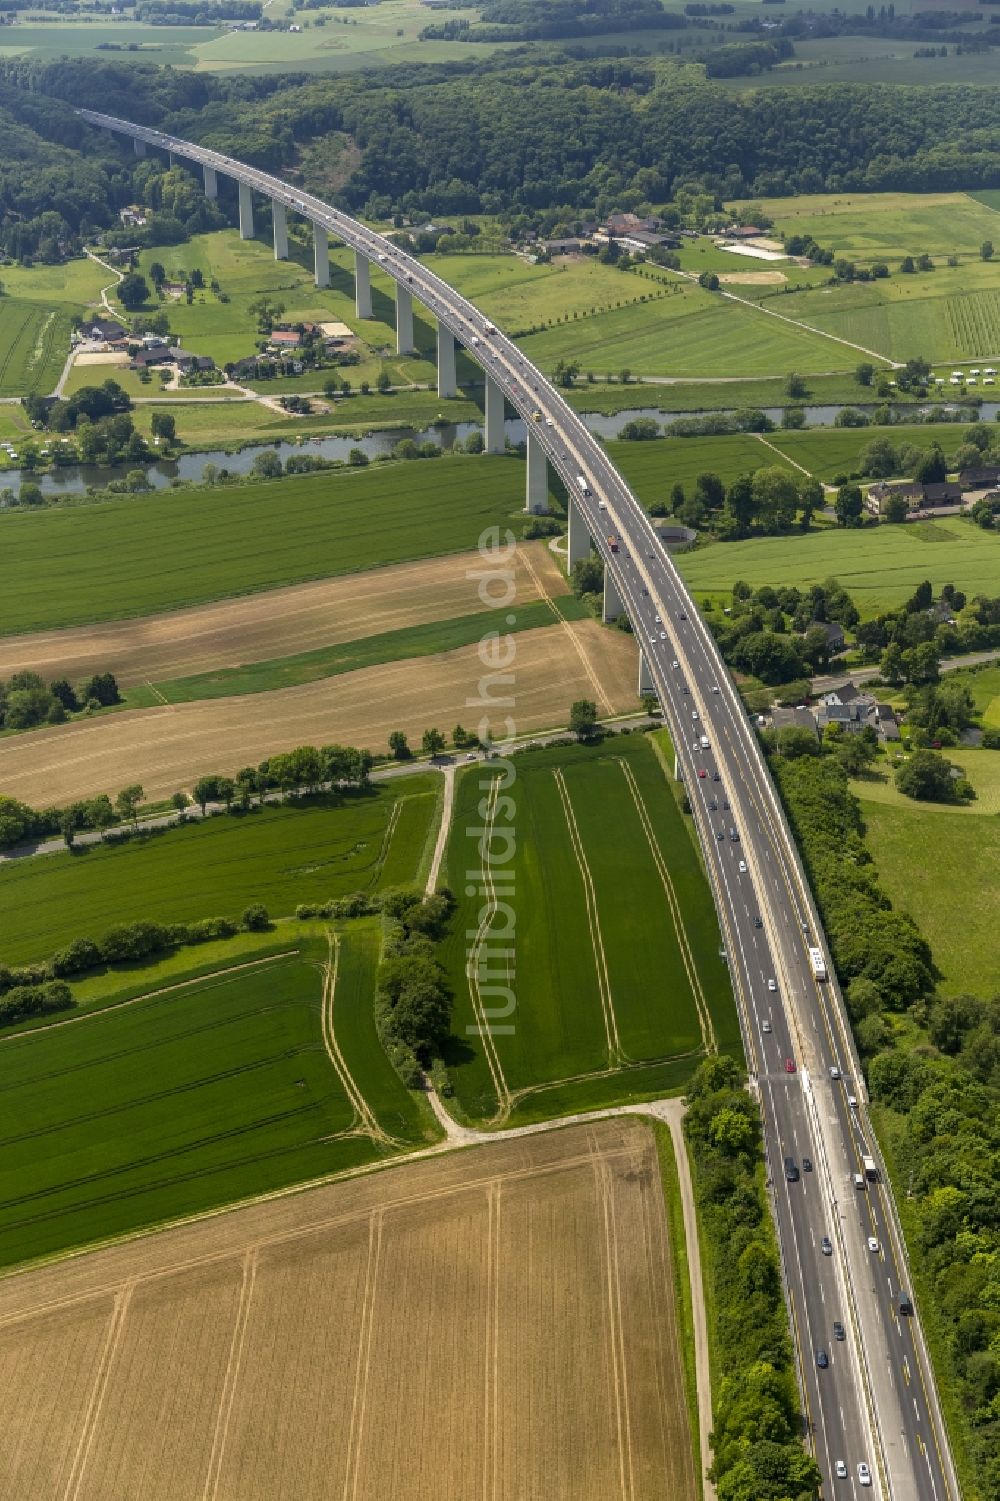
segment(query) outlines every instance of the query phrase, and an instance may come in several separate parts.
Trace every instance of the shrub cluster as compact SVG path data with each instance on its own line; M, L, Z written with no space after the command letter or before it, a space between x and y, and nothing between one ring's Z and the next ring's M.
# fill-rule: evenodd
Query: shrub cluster
M419 1085L424 1069L434 1067L450 1028L453 999L445 971L436 956L435 944L443 935L455 901L446 889L424 900L416 889L404 888L383 892L379 903L387 925L376 990L375 1017L379 1033L390 1059L407 1085Z
M719 1496L727 1501L751 1501L814 1494L821 1478L815 1464L800 1443L801 1422L778 1254L762 1183L759 1112L744 1088L739 1066L727 1056L706 1059L689 1082L684 1130L692 1153L706 1275L711 1289L719 1370L725 1373L714 1394L713 1472Z
M117 683L112 673L96 674L75 687L65 677L46 684L39 674L26 670L14 674L8 682L0 682L0 728L8 730L28 729L43 723L56 724L64 722L71 714L84 710L94 710L121 702Z
M62 981L53 979L32 980L25 983L4 984L4 980L20 972L0 969L0 1026L10 1025L28 1018L68 1008L74 1003L68 984Z

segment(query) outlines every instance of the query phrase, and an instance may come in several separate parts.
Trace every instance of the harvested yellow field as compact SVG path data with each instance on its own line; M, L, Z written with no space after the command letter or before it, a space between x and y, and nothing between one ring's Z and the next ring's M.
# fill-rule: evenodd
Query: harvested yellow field
M454 1501L694 1501L696 1485L679 1347L665 1209L653 1136L642 1122L619 1118L472 1148L280 1198L11 1277L0 1285L0 1387L7 1415L0 1441L0 1495L19 1501Z
M0 789L33 806L60 805L139 781L150 800L190 787L201 773L232 773L299 744L343 743L385 752L390 731L401 728L417 745L424 730L435 725L447 732L459 721L472 730L487 713L500 739L508 715L519 734L566 725L572 702L582 697L594 700L602 716L636 709L637 655L633 637L586 620L519 633L509 638L515 655L501 676L511 678L483 688L488 673L475 644L435 656L388 663L273 692L128 711L23 733L0 740ZM478 705L485 692L494 705L492 711Z
M482 564L477 552L417 562L220 601L190 609L35 634L0 637L0 681L23 669L37 672L48 681L63 676L74 682L98 672L112 671L123 688L149 680L161 680L292 655L428 622L473 614L488 609L470 572ZM555 557L543 542L528 542L518 548L514 578L517 603L567 593L568 584Z

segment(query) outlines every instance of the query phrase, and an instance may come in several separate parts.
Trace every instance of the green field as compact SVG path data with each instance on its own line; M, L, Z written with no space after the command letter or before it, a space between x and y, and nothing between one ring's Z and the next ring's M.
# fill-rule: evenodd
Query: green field
M908 446L926 450L939 443L947 458L951 456L964 441L963 425L953 423L929 424L901 424L890 427L840 428L820 428L768 434L768 441L794 461L828 484L839 473L849 474L857 469L861 452L875 437L886 437L898 449Z
M913 42L868 36L849 35L820 39L796 40L794 59L758 75L722 80L725 85L739 91L761 87L774 88L845 83L857 85L919 85L976 84L992 86L996 80L995 60L990 52L959 51L958 47L948 47L948 57L916 58Z
M515 514L523 503L524 465L507 457L451 457L437 461L398 463L235 486L203 488L0 515L0 548L8 578L0 603L0 635L153 612L320 577L340 575L411 559L474 548L485 526L510 523L520 530Z
M527 355L548 372L559 359L578 360L585 371L601 373L627 367L639 375L675 376L688 378L735 375L764 376L794 369L806 374L850 370L856 362L855 352L826 338L684 282L675 294L646 304L637 304L564 323L518 340ZM792 314L792 298L783 299L781 312Z
M0 1045L7 1105L0 1176L0 1262L9 1264L102 1239L353 1166L385 1154L387 1143L354 1128L360 1120L325 1049L322 1012L324 944L312 939L301 954L261 961L240 971L224 971L79 1019L4 1038ZM342 937L333 1009L335 1035L347 1068L375 1112L379 1126L397 1140L417 1141L423 1134L420 1116L378 1044L370 1014L379 937L376 923L352 924Z
M708 1044L740 1047L728 976L718 956L719 932L697 853L650 740L636 735L596 748L553 748L516 757L514 784L495 809L498 841L510 826L516 846L507 885L498 886L499 909L477 893L461 896L446 953L456 997L455 1041L448 1064L463 1113L478 1120L527 1119L678 1090ZM490 826L493 775L487 765L465 772L459 781L447 859L451 888L466 891L465 871L479 869L479 829ZM517 1001L485 995L478 1013L466 974L466 946L479 929L472 948L489 967L489 983L503 986L507 973ZM483 934L513 923L514 960L510 972ZM667 870L689 947L687 968L662 871ZM490 1007L499 1030L485 1047L479 1023Z
M995 595L1000 574L1000 537L960 520L935 523L930 531L914 525L843 530L830 528L804 535L714 545L677 557L678 565L688 585L699 595L727 593L736 579L746 579L753 587L793 585L806 586L834 575L846 587L865 616L902 603L922 580L929 577L936 590L949 581L971 596L978 592Z
M794 466L752 434L737 434L720 437L674 438L652 441L611 441L606 444L609 455L646 506L662 499L668 500L674 483L680 483L691 494L697 474L707 471L715 472L727 486L743 473L767 466L784 467L795 473Z
M960 805L940 804L916 804L929 814L972 820L991 819L1000 813L1000 753L979 748L959 746L946 748L942 753L965 772L977 795L975 800ZM874 803L895 809L912 810L915 806L914 801L898 791L887 773L877 767L874 774L852 784L852 790L868 804Z
M483 615L479 613L407 627L284 658L272 659L175 680L131 688L125 697L129 707L148 707L163 701L174 703L270 691L341 674L384 663L438 655L482 640L484 629ZM509 617L506 628L511 634L551 626L557 620L549 600L538 600L519 605L516 616ZM565 619L592 619L588 604L569 593L556 601L559 614Z
M998 993L996 938L1000 917L1000 823L996 816L980 818L965 815L961 810L933 809L907 801L904 807L872 801L864 785L853 788L861 796L868 841L883 885L896 908L910 913L931 945L935 960L942 972L941 990L948 995L965 991L987 997ZM949 759L962 760L964 755L948 750ZM997 752L983 752L979 755L1000 760Z
M658 289L651 281L637 275L627 275L591 256L534 265L514 255L450 254L425 256L425 264L474 303L510 333L562 316L586 315L617 306L620 301L634 302Z
M48 393L56 383L69 351L71 323L70 313L62 306L48 309L36 302L5 296L0 301L0 396L15 396L31 392Z
M79 846L75 851L5 862L0 867L0 961L14 965L44 958L79 935L98 937L117 923L149 919L165 922L194 920L209 915L237 916L249 902L263 902L273 918L291 914L299 902L321 902L359 889L372 890L416 881L437 805L439 779L420 773L338 798L322 795L291 804L269 805L245 815L223 815L160 832L143 841L116 846Z

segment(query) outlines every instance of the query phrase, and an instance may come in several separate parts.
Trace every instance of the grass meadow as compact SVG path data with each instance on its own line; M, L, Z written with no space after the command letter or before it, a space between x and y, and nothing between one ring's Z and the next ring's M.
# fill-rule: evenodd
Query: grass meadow
M553 748L516 757L511 810L498 810L497 830L510 821L517 844L512 864L513 894L498 886L499 912L477 891L467 896L465 871L479 869L478 829L489 822L490 768L485 764L460 776L447 862L450 885L461 896L446 954L456 998L451 1074L460 1108L469 1118L529 1120L582 1108L679 1090L702 1054L712 1026L720 1046L739 1046L728 976L718 956L718 931L698 857L651 741L637 735L597 747ZM477 1008L466 973L466 933L504 928L506 901L516 918L510 983L517 996L508 1034L495 1034L493 1063L503 1075L498 1087L477 1029ZM493 982L504 983L505 963L490 960L491 941L479 946ZM674 923L671 894L681 917L690 971ZM669 871L671 896L664 885L663 870Z
M173 981L173 988L0 1041L6 1100L0 1191L0 1263L9 1264L102 1239L363 1163L385 1153L369 1135L355 1134L356 1112L324 1046L322 962L327 944L313 937L297 954L260 959L244 968ZM342 935L333 1010L335 1034L345 1065L383 1128L398 1141L419 1141L424 1133L417 1107L393 1071L375 1035L371 1006L379 941L377 923L351 923Z
M0 634L145 614L315 578L341 575L410 559L462 551L475 546L485 526L508 523L523 502L523 465L500 456L452 457L435 461L374 465L367 469L293 477L241 486L198 489L47 508L36 513L0 513L0 547L8 578L0 605Z
M996 935L1000 921L1000 888L996 879L1000 863L1000 809L994 783L993 816L977 817L959 810L931 808L901 798L899 804L872 800L866 783L853 788L861 797L867 840L883 885L896 907L910 913L929 942L942 976L940 987L944 994L967 992L989 997L997 993ZM965 760L963 753L947 750L948 759ZM986 751L978 754L1000 762L1000 753ZM927 860L927 851L933 850L933 860ZM985 781L980 774L977 789ZM970 767L971 776L980 768Z
M936 590L950 581L971 596L978 592L995 594L1000 570L1000 536L957 520L895 527L884 526L846 530L827 528L802 535L717 544L678 556L677 563L688 585L699 596L728 594L734 581L743 577L754 587L792 585L805 586L835 575L849 591L864 616L903 603L922 579L929 578Z
M163 922L192 920L211 915L237 915L249 902L263 902L273 918L291 914L298 903L324 901L359 889L370 890L416 881L422 863L438 800L439 780L426 773L375 786L363 794L321 795L282 805L269 804L248 814L220 815L120 845L81 846L64 854L31 857L0 863L0 961L14 965L43 959L78 935L97 937L118 923L150 919Z
M31 392L48 393L55 386L70 348L71 314L66 308L48 309L36 302L5 296L0 301L0 396L17 396Z

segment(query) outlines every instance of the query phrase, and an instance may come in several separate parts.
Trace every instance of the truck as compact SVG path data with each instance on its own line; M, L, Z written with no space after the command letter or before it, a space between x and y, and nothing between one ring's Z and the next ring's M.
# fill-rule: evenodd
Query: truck
M808 952L814 978L819 981L825 981L828 977L826 963L822 950L814 947L810 947Z
M586 477L582 474L576 475L576 485L582 494L589 497L591 493Z
M608 536L608 543L611 553L618 553L619 549L619 541L615 535L612 534Z
M710 748L710 744L709 737L703 733L700 737L699 742L701 749L706 750Z
M874 1157L868 1154L863 1154L862 1161L865 1177L870 1181L878 1181L878 1168Z

